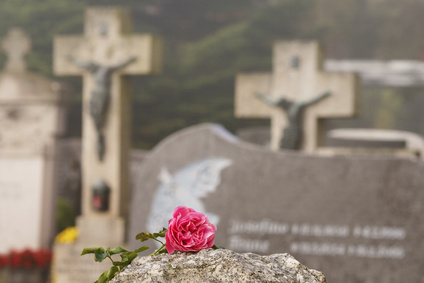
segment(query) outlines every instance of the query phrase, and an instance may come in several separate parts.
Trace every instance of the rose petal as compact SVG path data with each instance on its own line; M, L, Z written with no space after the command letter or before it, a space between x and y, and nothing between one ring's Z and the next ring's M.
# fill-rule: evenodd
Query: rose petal
M166 234L166 249L171 253L176 250L183 251L199 251L199 250L212 247L215 238L216 226L210 223L207 216L190 208L179 206L174 211L173 218L169 221L168 230Z

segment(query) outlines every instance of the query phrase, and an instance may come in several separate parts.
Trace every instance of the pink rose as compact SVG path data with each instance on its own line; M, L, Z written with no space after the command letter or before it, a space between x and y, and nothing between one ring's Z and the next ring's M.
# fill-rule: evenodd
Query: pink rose
M213 224L209 223L207 216L192 209L182 206L174 208L173 218L169 220L168 230L165 235L167 252L171 254L176 250L185 252L192 251L198 251L204 249L211 248L214 243L216 228Z

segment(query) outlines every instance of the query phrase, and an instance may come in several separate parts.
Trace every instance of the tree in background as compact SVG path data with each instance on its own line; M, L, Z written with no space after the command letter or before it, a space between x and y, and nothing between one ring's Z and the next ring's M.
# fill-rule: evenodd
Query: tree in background
M163 138L175 131L200 122L213 122L220 123L233 132L241 127L269 123L261 120L235 119L233 114L234 78L237 73L249 71L269 71L271 67L271 52L272 42L279 39L319 39L327 48L327 56L335 58L400 59L422 59L424 44L420 29L424 20L418 13L423 10L424 3L419 0L396 1L392 0L346 0L342 1L318 0L216 0L212 1L202 0L154 0L105 0L100 2L93 0L1 0L0 5L0 36L5 35L9 27L18 26L24 28L33 39L33 50L28 57L30 70L52 78L52 37L59 34L82 34L84 8L90 5L116 5L128 7L132 13L134 29L136 33L148 32L157 34L164 39L164 66L162 75L134 78L133 99L133 144L139 148L150 148ZM68 135L80 135L81 119L81 95L75 94L72 98ZM59 78L69 84L76 93L81 92L81 80L77 78ZM0 57L0 64L4 64L4 56Z

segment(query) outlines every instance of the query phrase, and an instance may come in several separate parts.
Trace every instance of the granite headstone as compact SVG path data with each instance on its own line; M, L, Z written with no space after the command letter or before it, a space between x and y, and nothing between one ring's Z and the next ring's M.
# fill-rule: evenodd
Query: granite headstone
M54 207L55 196L54 191L55 157L57 153L57 143L64 131L64 119L65 107L60 84L26 70L25 56L30 50L31 41L24 31L18 28L11 28L2 43L2 47L7 57L5 68L0 74L0 253L7 253L13 249L22 249L26 248L37 249L42 247L47 248L51 244L54 233Z
M421 282L424 278L424 207L424 167L422 162L399 158L347 157L326 157L286 151L276 152L239 141L219 125L205 124L185 129L165 139L150 152L140 167L132 197L129 228L129 241L132 249L140 245L133 237L141 231L155 232L159 227L166 226L175 206L184 205L205 213L217 226L216 244L240 252L250 252L265 254L288 252L309 267L323 271L329 282Z

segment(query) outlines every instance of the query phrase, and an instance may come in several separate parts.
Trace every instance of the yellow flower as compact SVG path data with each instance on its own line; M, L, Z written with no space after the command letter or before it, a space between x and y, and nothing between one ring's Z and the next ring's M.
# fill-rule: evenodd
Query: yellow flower
M78 237L78 231L76 227L68 227L57 235L55 239L55 243L69 244L75 242Z

